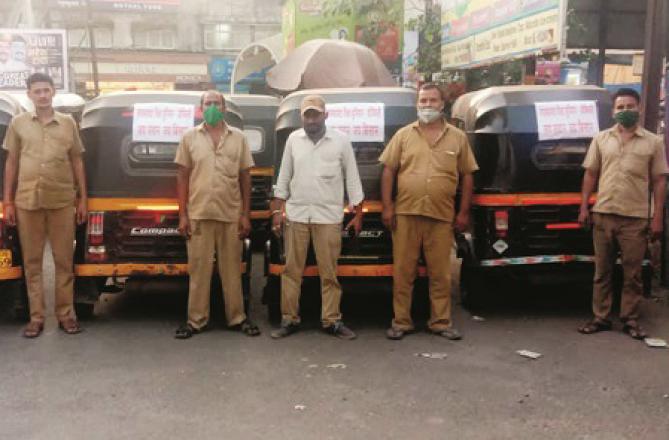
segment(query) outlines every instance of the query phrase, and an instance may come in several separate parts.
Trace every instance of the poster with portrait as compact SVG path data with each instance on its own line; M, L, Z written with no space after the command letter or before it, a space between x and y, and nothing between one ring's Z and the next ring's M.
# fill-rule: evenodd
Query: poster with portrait
M49 75L54 81L55 89L62 91L68 91L68 65L66 31L57 29L40 30L26 29L12 29L0 28L0 90L26 90L26 80L32 73L39 72Z

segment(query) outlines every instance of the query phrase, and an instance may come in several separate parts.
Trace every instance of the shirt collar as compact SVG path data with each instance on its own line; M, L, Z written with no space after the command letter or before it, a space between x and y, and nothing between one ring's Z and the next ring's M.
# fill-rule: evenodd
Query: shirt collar
M330 129L326 126L326 129L322 139L328 138L329 140L332 136L332 130ZM300 132L297 134L301 137L305 139L309 139L303 127Z
M442 121L444 122L444 128L439 137L440 138L444 136L450 129L450 125L445 117L442 117ZM409 125L412 127L412 128L420 133L420 122L421 121L417 120Z
M60 124L60 121L58 113L54 110L54 112L51 119L48 123L49 124L53 123ZM38 120L38 116L35 110L34 110L30 112L30 113L32 120Z
M201 122L200 124L196 126L197 127L195 128L201 132L207 133L206 132L205 122ZM223 127L223 133L227 133L229 130L227 123L224 121L222 121Z
M638 125L634 133L634 136L641 137L643 137L642 138L646 136L646 132L645 131L641 125ZM616 124L609 128L608 131L616 136L620 136L620 132L618 129L618 124Z

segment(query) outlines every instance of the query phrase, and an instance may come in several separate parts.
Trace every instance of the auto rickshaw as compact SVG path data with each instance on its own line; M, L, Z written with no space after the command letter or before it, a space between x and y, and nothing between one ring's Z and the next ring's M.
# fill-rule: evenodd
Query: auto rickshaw
M255 165L251 170L252 183L251 206L252 212L251 216L252 226L251 237L255 247L264 243L267 237L271 220L269 205L270 197L274 175L274 166L276 145L275 138L275 120L280 100L276 97L267 95L257 95L239 94L230 96L231 100L237 105L242 114L244 121L244 131L252 152Z
M475 175L475 185L471 211L471 233L456 236L458 255L462 258L461 293L463 304L475 305L494 281L511 279L543 283L593 281L594 255L591 231L577 223L581 198L580 190L584 172L582 165L594 132L612 127L612 99L606 90L592 86L505 86L490 88L462 95L453 105L452 114L453 123L467 133L480 169ZM555 109L547 115L558 120L555 124L542 125L543 130L554 131L554 125L560 126L560 109L566 112L583 104L585 110L594 111L598 127L590 127L590 135L582 137L577 126L569 127L560 137L543 135L551 140L540 140L538 108ZM648 293L650 288L650 264L644 264L644 286ZM594 196L589 203L594 204Z
M84 156L88 183L89 211L87 226L78 229L75 257L75 302L79 316L90 315L100 292L116 292L120 290L119 280L123 278L146 279L188 276L186 242L178 231L178 207L176 187L176 166L174 162L178 142L134 141L133 134L134 109L142 104L183 104L194 107L194 125L201 123L200 92L120 92L95 98L86 104L81 123L81 136L86 149ZM248 302L251 267L250 240L244 242L241 268L245 302ZM243 120L239 109L232 100L226 98L225 121L232 126L243 129Z
M55 110L70 115L79 123L81 119L85 101L82 97L74 93L64 92L57 92L54 96L52 105ZM25 92L12 92L11 95L21 106L24 111L34 111L34 105Z
M310 94L318 94L324 97L330 115L327 123L331 124L335 119L335 111L344 112L349 109L354 119L363 106L372 104L382 108L380 130L375 141L357 141L355 131L363 127L364 116L358 115L359 126L329 127L344 130L353 130L352 143L365 195L363 229L358 237L349 236L348 232L342 231L342 249L338 264L337 275L347 282L378 284L381 280L392 281L392 245L391 234L384 226L381 219L381 205L380 182L382 167L378 159L391 137L402 127L416 120L416 92L412 89L396 87L374 88L376 87L348 89L319 89L294 92L283 99L279 107L276 120L277 153L275 159L276 169L280 165L286 141L291 132L302 127L300 108L303 98ZM267 305L271 320L277 320L280 316L280 276L285 264L283 241L273 236L265 243L265 271L267 282L263 296L263 303ZM304 274L305 279L315 279L318 275L314 252L309 248ZM421 267L418 275L425 277L425 268ZM348 222L353 215L346 213L344 223Z
M23 275L21 252L17 229L6 224L3 217L2 203L0 203L0 292L3 297L2 301L7 300L7 304L11 304L13 314L19 318L28 318L28 310L25 281ZM6 131L13 117L21 112L20 104L9 94L0 92L0 145L3 144ZM4 150L0 150L0 197L2 196L4 177Z

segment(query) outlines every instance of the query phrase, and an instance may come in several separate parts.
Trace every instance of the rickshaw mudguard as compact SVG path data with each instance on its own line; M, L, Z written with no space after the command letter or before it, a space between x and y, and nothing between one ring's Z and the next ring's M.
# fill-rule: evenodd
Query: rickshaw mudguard
M9 267L0 267L0 282L4 281L19 280L23 278L23 270L22 266L13 266Z

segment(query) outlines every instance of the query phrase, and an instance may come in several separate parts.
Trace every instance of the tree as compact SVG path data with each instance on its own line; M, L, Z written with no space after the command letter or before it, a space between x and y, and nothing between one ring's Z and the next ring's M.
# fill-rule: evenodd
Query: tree
M409 21L407 25L407 30L419 31L418 71L424 75L429 82L433 73L441 72L441 9L439 5L427 5L425 13L416 18Z

